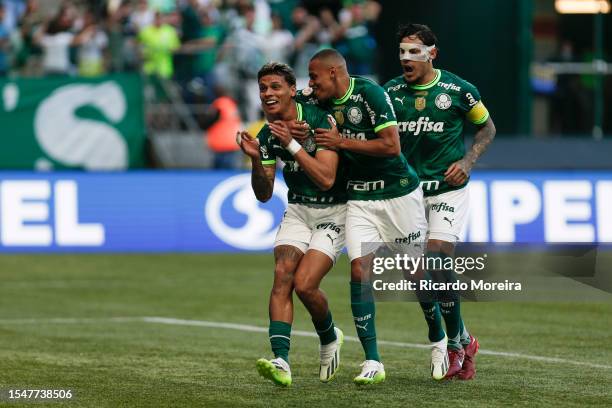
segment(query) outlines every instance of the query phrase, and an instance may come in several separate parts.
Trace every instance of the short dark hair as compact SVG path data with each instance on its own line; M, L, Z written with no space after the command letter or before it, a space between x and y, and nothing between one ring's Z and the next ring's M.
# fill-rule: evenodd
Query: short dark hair
M275 75L282 76L285 80L290 86L296 86L296 79L295 74L292 68L288 65L284 63L276 62L269 62L262 66L259 71L257 76L258 82L263 76L270 75Z
M335 49L331 48L325 48L320 50L313 55L310 60L319 60L324 61L331 64L338 65L346 65L346 61L344 57L340 52Z
M397 34L397 38L398 42L401 42L403 38L413 36L415 36L422 41L424 45L431 46L437 44L437 37L433 32L427 25L419 24L408 23L399 27Z

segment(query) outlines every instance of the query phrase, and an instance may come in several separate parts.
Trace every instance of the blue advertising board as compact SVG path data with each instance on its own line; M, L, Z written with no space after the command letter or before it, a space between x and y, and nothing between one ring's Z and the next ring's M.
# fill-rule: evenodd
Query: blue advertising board
M256 201L250 185L250 173L199 171L188 172L170 171L137 171L124 173L55 172L51 173L0 172L0 252L217 252L266 251L271 249L276 231L284 212L287 189L279 175L276 180L274 194L270 201L263 204ZM481 172L474 173L470 186L470 214L466 223L466 240L474 242L517 242L534 243L567 242L612 242L612 172Z

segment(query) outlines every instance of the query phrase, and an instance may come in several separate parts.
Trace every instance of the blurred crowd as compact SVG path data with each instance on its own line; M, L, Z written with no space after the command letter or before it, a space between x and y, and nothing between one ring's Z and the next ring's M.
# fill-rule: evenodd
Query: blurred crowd
M299 87L305 85L308 75L307 68L310 57L323 47L335 47L346 57L350 73L360 75L375 75L376 47L373 31L381 11L380 2L371 0L0 0L0 76L70 76L93 77L120 72L142 72L147 80L145 95L150 106L162 109L177 96L190 107L192 116L202 129L206 129L209 148L215 153L215 167L234 167L236 146L232 136L242 124L255 124L252 130L255 134L262 122L256 74L262 65L271 60L289 63L295 69ZM151 107L146 118L150 128L156 128L156 121L166 124L166 117Z
M333 0L329 1L289 0L7 0L0 0L0 75L38 76L43 75L66 75L97 76L107 73L139 70L158 77L176 79L186 91L202 97L207 101L213 101L215 85L220 84L230 93L254 78L259 67L266 61L273 60L289 63L296 68L297 77L306 77L307 62L312 54L322 47L333 46L345 54L353 74L372 74L376 44L371 30L381 10L379 2L368 0Z

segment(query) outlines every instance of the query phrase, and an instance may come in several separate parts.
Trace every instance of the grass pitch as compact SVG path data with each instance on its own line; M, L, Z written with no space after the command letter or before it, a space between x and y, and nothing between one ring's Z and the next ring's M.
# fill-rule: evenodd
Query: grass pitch
M272 257L268 255L13 255L0 257L0 406L30 406L31 401L9 402L6 389L71 389L75 396L71 401L42 403L34 406L100 407L223 406L401 406L495 406L499 405L560 406L611 406L612 354L611 303L466 303L461 306L469 330L479 338L483 350L497 353L477 356L478 375L473 382L435 382L429 378L429 351L390 343L380 346L388 381L377 387L357 388L352 383L363 357L359 343L345 342L341 370L332 384L319 384L317 338L293 336L291 358L294 385L287 389L277 388L256 375L255 359L271 356L266 333L228 328L207 327L200 321L267 327L267 300L272 281ZM380 340L426 344L426 327L417 304L381 303L377 304L377 331ZM355 336L349 304L348 265L344 257L323 282L336 322L347 335ZM312 332L312 323L296 297L294 329ZM141 318L148 315L199 322L179 325ZM496 352L518 353L532 358L506 356Z

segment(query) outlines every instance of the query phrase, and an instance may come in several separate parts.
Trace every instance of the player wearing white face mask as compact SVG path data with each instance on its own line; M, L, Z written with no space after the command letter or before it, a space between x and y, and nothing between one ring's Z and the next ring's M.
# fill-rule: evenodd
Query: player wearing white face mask
M398 35L400 61L403 74L385 84L385 88L391 97L398 120L402 151L419 176L423 190L428 227L427 256L438 258L452 257L468 212L468 192L466 187L472 167L494 137L495 126L475 86L450 72L434 68L433 63L438 53L437 40L433 32L426 25L410 24L400 28ZM475 374L474 358L479 346L477 340L468 333L461 317L459 297L455 292L436 293L437 298L421 303L429 329L429 338L432 343L432 376L436 379L447 378L472 379ZM463 140L463 128L465 119L475 125L477 130L472 147L466 152ZM445 270L430 270L430 275L437 280L452 280L454 271ZM446 323L448 342L441 325L440 312ZM445 358L447 346L449 359Z

